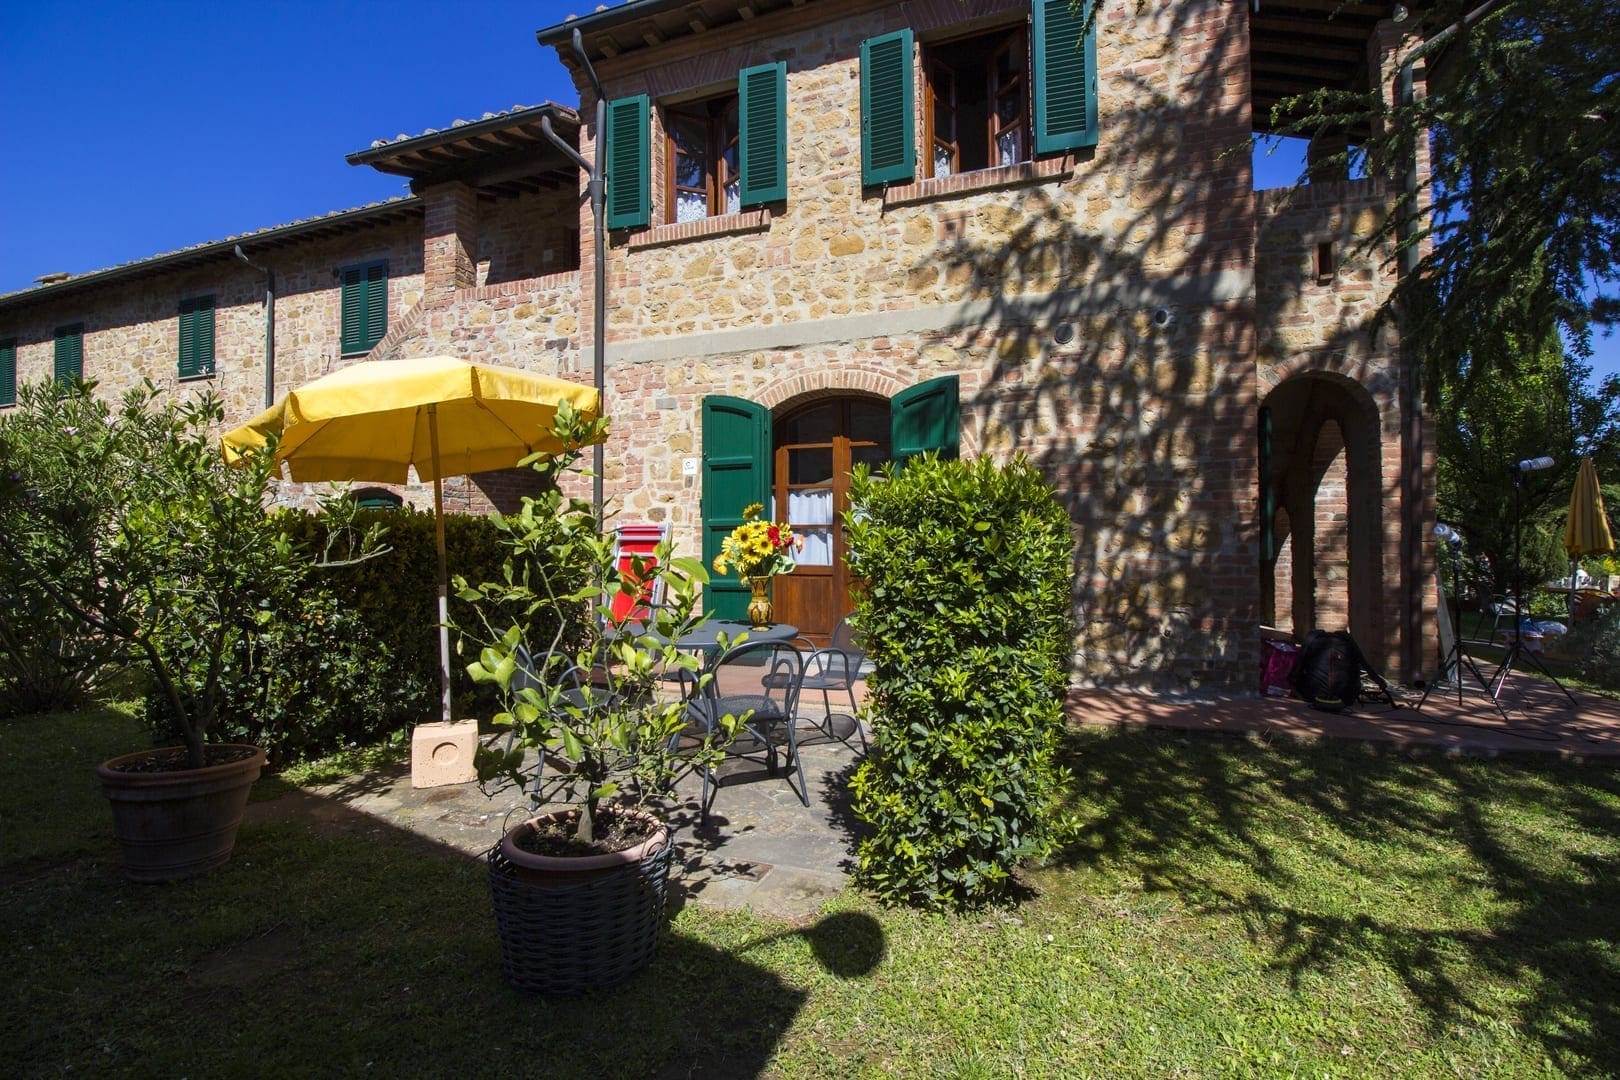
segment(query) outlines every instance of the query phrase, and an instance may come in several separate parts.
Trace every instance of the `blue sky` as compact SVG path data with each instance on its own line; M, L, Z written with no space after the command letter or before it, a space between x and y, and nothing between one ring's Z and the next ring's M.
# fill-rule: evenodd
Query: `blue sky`
M382 2L90 3L0 3L0 65L8 87L0 105L0 142L9 152L0 175L0 293L26 288L40 275L57 271L81 273L405 193L404 181L343 161L376 139L446 126L453 120L548 100L577 105L575 90L555 54L535 43L534 30L596 7L595 0L517 4L479 0ZM1276 186L1298 174L1298 157L1280 153L1256 161L1261 186ZM1620 337L1597 340L1596 372L1620 372Z

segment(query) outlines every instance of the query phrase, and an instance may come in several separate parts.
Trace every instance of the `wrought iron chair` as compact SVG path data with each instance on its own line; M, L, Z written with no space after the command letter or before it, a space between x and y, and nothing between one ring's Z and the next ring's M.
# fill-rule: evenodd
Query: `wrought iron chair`
M820 720L811 720L820 731L829 737L849 745L852 737L859 737L862 753L866 752L867 744L863 728L858 716L858 706L853 687L861 676L861 669L866 654L857 642L853 626L846 615L835 627L827 647L817 649L812 646L804 657L804 668L800 682L800 691L819 691L823 700L824 711ZM830 694L835 691L847 695L850 707L848 714L834 713L830 701ZM847 715L852 726L849 732L840 735L834 724L834 717ZM773 676L767 676L767 686Z
M727 750L727 758L752 759L752 755L763 754L767 775L777 775L778 746L785 750L789 785L805 806L809 805L808 791L798 748L795 715L806 662L803 652L791 644L745 641L724 651L707 669L713 676L688 704L690 726L706 734L714 731L720 718L731 714L742 720L737 739ZM708 767L703 771L699 820L706 818L722 780ZM762 666L767 670L755 684L751 675ZM750 684L759 685L762 692L749 692ZM795 772L799 783L792 784Z

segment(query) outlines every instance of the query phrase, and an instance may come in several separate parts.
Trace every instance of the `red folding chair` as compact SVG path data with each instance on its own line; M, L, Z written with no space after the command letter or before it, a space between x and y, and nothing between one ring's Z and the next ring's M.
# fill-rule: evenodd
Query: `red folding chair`
M626 620L641 621L650 617L651 609L663 603L663 582L656 579L650 582L638 582L634 570L635 557L650 558L667 534L668 526L663 524L630 524L619 526L616 531L615 561L627 589L613 598L612 613L615 624Z

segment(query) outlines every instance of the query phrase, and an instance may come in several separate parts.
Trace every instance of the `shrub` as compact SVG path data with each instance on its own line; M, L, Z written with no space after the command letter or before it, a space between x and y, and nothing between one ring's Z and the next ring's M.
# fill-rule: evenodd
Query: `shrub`
M1019 860L1049 854L1061 831L1057 807L1068 778L1054 763L1073 640L1070 563L1073 546L1068 517L1037 470L1021 457L1002 467L985 459L971 464L925 456L875 477L862 467L852 477L852 510L848 516L850 571L867 584L857 599L855 620L872 663L867 713L877 738L852 781L855 813L875 830L860 846L858 878L885 900L933 908L977 905L1002 895Z
M263 505L274 466L271 448L245 455L238 468L225 465L215 433L224 413L220 399L210 391L185 401L166 398L149 382L125 393L116 406L93 395L93 383L65 387L47 383L23 388L17 414L0 427L0 554L23 567L41 591L83 625L117 644L147 671L184 737L191 768L205 764L205 741L213 736L226 699L225 669L266 628L266 615L305 591L315 566L309 552L266 524ZM335 502L328 510L339 521L347 508Z

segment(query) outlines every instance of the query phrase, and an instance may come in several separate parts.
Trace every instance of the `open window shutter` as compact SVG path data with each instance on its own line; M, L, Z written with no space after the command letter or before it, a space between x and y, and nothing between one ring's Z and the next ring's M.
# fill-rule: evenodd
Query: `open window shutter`
M1034 0L1033 16L1034 38L1032 51L1034 70L1035 152L1040 153L1095 146L1098 140L1095 25L1082 36L1087 14L1086 5L1076 10L1069 0Z
M722 396L705 397L702 408L703 485L701 502L702 510L703 559L707 567L720 552L723 539L743 520L743 510L754 502L768 507L771 490L771 415L768 409L744 399ZM713 575L705 591L705 606L711 617L724 620L744 620L750 593L733 571L725 576Z
M16 340L0 341L0 405L14 405L16 401Z
M366 266L366 290L364 320L365 324L364 338L361 348L367 352L381 341L387 331L387 286L388 274L387 263L383 262Z
M899 466L913 456L935 449L945 458L956 458L959 452L960 406L958 376L947 376L912 386L895 395L890 402L891 428L891 459Z
M649 99L645 94L609 102L607 108L606 140L607 183L606 192L608 227L614 229L644 226L650 222L649 138Z
M66 384L83 378L82 323L57 330L54 346L54 376L58 384Z
M181 301L179 313L179 340L178 375L183 378L197 375L196 328L196 320L195 301Z
M784 200L787 194L786 173L786 124L785 63L780 62L745 69L739 74L740 150L740 204L745 207Z
M364 321L364 304L366 288L365 271L361 266L343 270L341 309L341 335L340 349L345 355L363 351Z
M864 185L910 180L915 172L913 41L911 29L904 30L863 41L861 48L861 129L862 181Z

